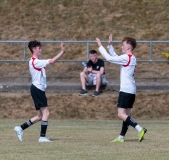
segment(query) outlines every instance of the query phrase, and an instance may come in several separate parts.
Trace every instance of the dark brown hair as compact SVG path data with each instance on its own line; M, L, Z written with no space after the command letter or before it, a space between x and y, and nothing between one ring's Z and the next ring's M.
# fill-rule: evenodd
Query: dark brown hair
M97 51L95 50L90 50L89 54L97 54Z
M42 46L40 41L35 40L31 41L28 43L28 47L33 54L33 50L32 49L38 46L42 47L40 46Z

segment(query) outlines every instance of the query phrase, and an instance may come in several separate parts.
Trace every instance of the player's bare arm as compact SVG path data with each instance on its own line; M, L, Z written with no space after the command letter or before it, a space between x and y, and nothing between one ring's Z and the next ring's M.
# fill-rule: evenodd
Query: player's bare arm
M61 46L61 52L51 59L49 61L50 64L52 64L59 60L63 55L65 51L65 45L62 41Z

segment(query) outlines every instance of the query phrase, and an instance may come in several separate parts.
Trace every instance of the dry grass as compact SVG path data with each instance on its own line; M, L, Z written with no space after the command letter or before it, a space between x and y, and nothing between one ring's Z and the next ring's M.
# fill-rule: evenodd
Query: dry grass
M94 40L96 36L103 40L107 39L111 32L114 40L120 40L125 36L133 36L138 40L168 40L168 30L169 26L168 19L168 11L169 1L147 0L139 0L135 1L129 0L120 1L116 0L111 1L109 0L87 0L83 1L79 0L29 0L31 1L17 0L10 1L0 0L0 39L5 40L30 40L34 39L43 40ZM117 93L106 94L107 92L100 96L100 105L103 100L106 105L101 107L96 108L96 101L90 97L83 99L74 94L70 95L58 95L60 94L49 95L49 105L53 107L51 110L51 117L56 118L79 118L110 119L116 117L116 109ZM161 116L168 117L166 109L168 108L168 92L162 93L157 92L157 96L150 92L148 95L138 93L137 100L135 105L139 108L139 112L134 111L136 117L143 118L156 118ZM29 94L23 95L20 93L18 98L8 93L1 93L1 104L2 111L1 118L24 118L26 114L29 117L36 113L32 107L32 101ZM137 81L156 81L162 83L168 81L169 76L168 63L138 63L135 77ZM47 75L49 83L52 81L64 81L68 80L75 81L79 81L79 73L82 69L81 63L75 63L57 63L52 66L47 68ZM0 82L29 82L31 81L27 63L0 63ZM22 51L23 47L19 44L8 44L0 43L0 53L1 59L12 59L17 60L23 58ZM84 44L75 44L67 43L66 52L62 59L75 59L80 60L86 58L86 50ZM109 81L115 81L119 80L119 66L110 63L106 63L106 74ZM50 58L60 51L59 44L43 44L43 58ZM149 46L146 44L139 44L134 53L138 60L143 59L149 59ZM166 59L161 53L164 51L168 52L169 49L167 44L156 44L153 48L153 59ZM121 45L114 44L117 53L121 54ZM90 49L97 49L97 44L91 44ZM27 59L31 58L31 53L27 50ZM88 100L90 103L91 108L88 108ZM6 102L4 102L4 97L7 97ZM157 98L153 98L158 96L163 98ZM80 104L83 104L80 109ZM17 114L21 112L22 110L22 114ZM156 108L154 111L154 105ZM102 114L104 111L105 115Z
M117 114L117 106L118 92L108 91L104 91L99 98L94 98L90 95L83 97L77 95L77 93L51 93L47 92L48 102L49 107L50 111L50 119L110 119L118 119ZM149 92L143 92L138 92L137 94L136 101L132 110L132 116L137 119L163 119L168 120L169 116L169 91L156 91L155 93ZM36 115L36 112L34 108L33 102L29 93L0 93L0 99L1 103L0 104L1 112L0 119L7 118L17 119L21 118L28 119Z
M0 155L0 159L3 160L9 159L12 160L28 160L33 159L40 160L44 160L48 159L53 160L72 160L76 159L85 160L115 160L119 159L124 160L141 160L145 159L152 160L167 160L169 155L168 150L168 142L169 138L166 136L169 131L167 127L168 121L138 121L140 125L146 127L148 131L144 138L143 142L139 143L137 139L137 132L133 128L129 128L128 132L125 139L127 141L123 143L110 143L110 141L118 135L121 128L121 121L108 121L99 120L95 121L91 120L50 120L48 129L47 134L53 141L52 143L38 143L37 141L39 137L40 123L34 125L30 128L25 131L23 137L23 142L20 142L17 138L15 133L13 130L14 126L20 124L24 122L24 120L15 120L7 119L0 121L0 142L1 146Z
M17 0L10 1L4 0L0 0L0 23L1 21L0 30L0 39L5 40L29 40L33 39L44 40L94 40L96 36L104 40L106 40L111 32L114 40L121 40L125 35L133 36L138 40L168 40L168 30L169 26L168 19L168 11L169 1L165 0L161 1L155 0L139 0L135 1L129 0L124 0L123 2L116 0L111 1L109 0L87 0L83 1L79 0L29 0L31 1ZM155 81L163 79L168 79L168 63L153 63L149 64L145 63L138 63L136 77L136 79L149 79ZM22 64L18 63L11 64L5 63L0 63L0 75L9 79L17 80L19 76L21 82L26 76L29 80L29 73L27 63ZM54 77L58 78L61 76L64 78L70 77L70 75L74 75L76 79L79 77L79 73L82 68L80 63L62 63L48 69L48 77ZM0 44L0 53L1 59L13 59L15 60L22 59L22 45L4 44ZM81 44L67 44L66 53L62 59L85 59L85 45ZM43 50L43 58L50 58L59 52L59 44L54 45L44 45ZM148 59L149 53L148 45L144 44L138 46L135 52L137 59ZM164 51L168 52L168 45L164 44L154 46L153 55L153 59L166 59L161 53ZM114 65L106 64L107 75L108 77L118 79L119 75L117 69ZM120 45L114 46L120 55L121 52ZM97 45L91 45L91 49L97 49ZM31 53L28 51L27 59L31 58Z
M63 40L72 39L94 39L95 37L100 35L104 39L106 39L109 33L113 33L115 39L121 39L124 35L129 34L139 39L167 39L168 25L168 6L169 2L166 0L161 1L155 0L139 0L135 1L129 0L124 0L123 2L116 0L111 1L109 0L100 0L99 2L96 0L87 0L83 1L79 0L42 0L44 1L36 0L25 1L23 0L18 0L10 1L2 0L0 3L0 9L1 21L3 25L0 30L1 30L1 39L25 39L25 40L34 38L41 39L65 39Z
M1 29L2 33L1 35L1 39L25 39L25 40L34 38L43 39L65 39L63 40L72 39L92 39L96 36L101 35L105 40L109 33L113 32L114 39L121 39L127 32L134 36L138 39L167 39L165 31L168 31L167 13L168 13L168 2L167 0L160 2L160 4L158 0L151 2L150 0L138 1L140 0L134 2L130 0L126 0L122 2L115 0L112 1L108 0L103 0L99 1L94 0L90 1L88 0L84 1L76 0L58 0L38 1L40 0L28 1L20 0L8 1L2 0L0 5L1 7L0 13L1 15L1 20L5 27ZM10 30L6 29L10 28Z

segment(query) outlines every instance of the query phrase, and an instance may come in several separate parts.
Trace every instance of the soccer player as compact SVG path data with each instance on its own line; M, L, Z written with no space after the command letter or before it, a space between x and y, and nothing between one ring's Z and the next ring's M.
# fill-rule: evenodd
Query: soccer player
M29 62L29 68L32 79L32 84L30 88L31 95L34 102L35 107L37 111L37 115L21 125L14 128L14 132L15 131L17 135L19 140L22 141L22 139L23 131L32 125L39 121L41 121L41 128L40 137L38 141L39 142L50 142L52 141L45 137L46 135L47 128L48 124L49 111L48 107L47 100L45 93L45 90L47 86L46 83L46 73L45 71L47 66L54 63L60 59L64 53L65 51L65 44L63 43L61 43L61 49L60 53L55 56L51 59L44 60L40 59L40 57L42 53L42 47L41 42L37 41L38 40L33 40L28 43L28 47L32 53L32 56Z
M143 128L139 125L137 123L130 115L131 107L132 109L135 100L136 88L134 77L134 75L136 64L136 59L134 55L133 56L133 51L135 48L137 44L135 39L131 37L125 37L122 41L122 55L118 56L114 50L114 49L112 45L112 33L109 37L108 48L109 53L107 53L106 49L103 47L101 42L99 38L96 38L97 43L99 47L99 50L103 57L108 61L112 63L119 64L120 66L120 89L118 101L117 105L118 109L118 117L122 120L123 120L121 132L119 136L115 139L110 142L124 142L124 138L129 126L131 126L137 130L138 132L138 141L140 142L142 141L147 130L148 129Z

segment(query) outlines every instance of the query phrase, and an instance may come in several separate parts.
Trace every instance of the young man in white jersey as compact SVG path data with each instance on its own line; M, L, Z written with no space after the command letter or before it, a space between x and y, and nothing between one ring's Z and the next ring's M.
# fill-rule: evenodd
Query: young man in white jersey
M48 123L49 112L46 95L45 96L46 82L46 74L45 70L46 66L47 66L54 63L60 59L64 53L65 51L65 47L64 43L61 43L61 50L59 54L58 54L54 57L52 59L42 60L40 58L42 51L42 46L40 41L34 40L35 41L30 41L28 44L28 46L32 54L31 60L29 62L29 69L31 74L32 80L32 84L30 88L31 95L35 105L35 107L37 111L37 115L26 122L19 126L16 126L14 129L17 135L19 140L22 141L23 130L27 129L29 127L39 121L41 121L41 128L40 137L38 141L39 142L50 142L52 141L47 138L46 139L46 134Z
M147 130L148 129L143 128L137 124L137 123L130 115L131 107L132 109L135 100L136 88L134 77L134 73L136 65L136 59L134 55L133 56L133 51L137 44L135 39L131 37L125 37L122 41L122 53L124 53L120 56L117 55L112 45L112 35L110 35L109 38L108 48L109 54L102 45L100 39L96 38L97 43L99 47L99 50L103 57L108 61L112 63L118 64L121 66L120 71L120 89L117 107L118 107L118 117L122 120L123 120L121 133L120 134L117 138L111 141L112 142L124 142L124 137L127 132L129 125L136 129L138 132L138 141L140 142L142 141Z

